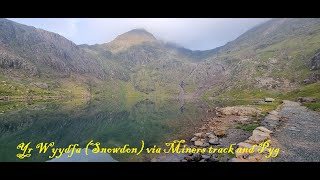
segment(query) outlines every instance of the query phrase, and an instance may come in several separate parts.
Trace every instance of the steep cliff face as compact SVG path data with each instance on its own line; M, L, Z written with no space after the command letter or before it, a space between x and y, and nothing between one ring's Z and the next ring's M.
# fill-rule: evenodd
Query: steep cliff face
M72 72L81 74L88 73L100 78L104 78L104 74L98 63L94 60L90 59L76 44L57 34L16 23L5 19L0 19L0 40L1 64L1 68L11 68L18 69L20 68L32 72L32 74L55 74L63 76L68 76Z
M320 53L317 53L313 58L312 56L311 63L311 70L319 70L320 68Z

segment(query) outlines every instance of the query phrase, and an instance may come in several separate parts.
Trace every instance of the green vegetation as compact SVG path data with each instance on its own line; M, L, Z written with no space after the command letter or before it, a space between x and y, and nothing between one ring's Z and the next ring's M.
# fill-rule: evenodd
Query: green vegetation
M55 95L53 91L43 89L30 85L25 85L20 83L12 82L14 81L3 80L3 78L1 78L0 81L0 96L24 96L33 95L46 96Z
M288 93L281 98L290 100L294 101L298 99L296 98L303 97L308 97L315 98L318 100L315 102L307 102L301 103L311 110L320 111L320 83L315 83L313 84L307 85L300 88L289 93Z
M254 123L250 124L244 124L238 125L234 128L239 129L241 129L245 131L252 132L255 128L259 127L259 124L257 123Z

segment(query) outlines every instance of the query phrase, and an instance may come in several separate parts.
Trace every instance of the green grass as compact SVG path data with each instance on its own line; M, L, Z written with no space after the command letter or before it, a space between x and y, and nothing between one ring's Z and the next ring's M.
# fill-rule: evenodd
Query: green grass
M262 105L257 105L256 107L261 109L263 113L269 112L276 109L278 106L279 105L281 104L281 100L279 99L277 99L277 100L273 102L269 102L261 104Z
M320 98L320 83L315 83L313 84L312 84L304 86L285 95L284 97L290 100L294 100L299 97L309 97Z
M317 102L313 102L303 103L302 104L308 108L315 111L319 111L320 113L320 83L316 83L304 86L303 86L300 88L289 93L288 93L281 98L286 99L294 101L299 97L310 97L318 99L318 101Z
M44 95L42 96L49 95L54 95L54 93L52 91L46 90L29 85L26 85L14 82L13 81L3 80L4 81L0 81L0 96L18 96L37 95Z
M313 103L303 103L303 105L310 109L314 111L316 111L320 112L320 102L317 102Z
M247 105L251 105L255 107L259 108L264 112L268 112L274 110L280 104L282 99L280 98L283 96L280 92L272 90L267 90L251 88L252 89L233 89L229 91L223 93L215 97L214 100L209 100L210 95L211 94L207 92L203 97L203 98L207 103L212 104L220 104L223 106L230 106ZM267 97L273 98L276 100L273 102L263 102L263 99ZM255 105L256 102L261 102L261 104L259 105ZM228 99L230 100L225 100Z
M237 129L241 129L245 131L252 132L255 128L259 127L259 124L257 123L253 123L251 124L247 124L243 125L241 124L240 126L240 124L235 127Z

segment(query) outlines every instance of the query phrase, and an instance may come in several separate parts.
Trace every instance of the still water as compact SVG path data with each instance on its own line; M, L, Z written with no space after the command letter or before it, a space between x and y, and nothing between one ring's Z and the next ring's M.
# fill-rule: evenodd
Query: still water
M46 161L51 160L47 157L52 153L40 154L36 150L32 153L31 157L21 160L16 157L16 153L21 153L21 150L17 150L17 145L22 142L26 143L31 141L31 145L35 150L35 145L42 142L55 142L55 147L68 147L69 144L79 144L82 148L91 140L98 141L105 147L123 147L123 145L128 144L132 147L141 147L141 140L145 141L145 147L149 147L155 145L162 145L166 142L180 137L199 124L202 117L206 114L204 106L193 102L187 102L182 104L177 100L161 100L154 98L150 99L128 99L124 101L112 100L91 100L87 101L74 99L74 100L43 102L0 102L0 161ZM110 154L113 160L118 161L144 161L147 159L143 156Z

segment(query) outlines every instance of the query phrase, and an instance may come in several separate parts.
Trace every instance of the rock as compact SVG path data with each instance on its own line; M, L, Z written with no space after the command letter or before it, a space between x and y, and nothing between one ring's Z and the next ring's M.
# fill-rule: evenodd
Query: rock
M211 133L212 134L208 135L209 140L210 139L214 139L218 137L216 136L215 135Z
M250 162L248 160L236 158L233 158L228 161L229 162Z
M254 130L257 130L267 133L271 134L269 133L273 133L273 132L262 126L258 127Z
M266 136L270 138L271 138L270 135L271 132L270 131L266 129L265 131L261 131L261 130L256 128L255 131L254 129L252 134L253 136L256 135Z
M202 160L201 159L201 154L199 153L194 153L192 157L192 160L197 162L198 161Z
M249 148L250 149L253 145L254 144L250 144L245 142L241 142L237 144L238 146L238 148Z
M199 137L194 137L189 141L193 142L199 139L197 138Z
M215 139L210 139L209 142L209 144L214 145L219 145L220 143L219 144L219 139L217 138L213 138Z
M181 162L189 162L187 160L183 159L182 158Z
M217 109L218 112L223 115L229 115L246 116L255 116L261 113L261 110L257 108L249 107L235 106L233 107L229 107L221 108Z
M296 99L298 100L296 101L301 102L316 102L316 98L308 97L300 97Z
M210 159L207 160L210 162L219 162L219 161L218 157L212 156L211 155Z
M277 126L281 125L280 124L280 122L281 116L279 116L277 111L271 111L261 122L262 125L267 127L268 129L275 130Z
M215 153L211 155L211 157L218 158L218 154L216 153Z
M205 161L206 160L210 159L211 156L207 155L202 155L202 157Z
M203 126L204 127L199 128L200 131L203 131L207 129L207 128Z
M204 148L209 146L209 143L204 143L201 145L200 146Z
M205 160L203 159L198 162L205 162Z
M303 83L307 85L307 84L311 84L313 82L309 79L305 79L304 78Z
M272 111L267 114L272 115L278 116L279 115L278 111L272 110L274 111Z
M226 133L225 130L217 130L213 132L217 135L215 136L221 137L225 136Z
M265 98L264 101L267 102L272 102L276 100L272 98L271 98Z
M197 137L201 138L203 134L204 133L195 133L194 136Z
M194 144L196 146L203 146L204 143L201 141L195 141Z
M155 158L153 158L149 161L152 162L157 162L157 159Z
M262 154L257 153L253 154L250 154L252 155L248 156L247 160L249 161L247 162L268 162L268 161L264 156L266 155Z
M250 136L248 140L244 141L251 144L259 144L271 138L269 134L259 131L255 131L254 129L254 134L253 132L252 136Z
M184 157L185 160L189 162L193 160L192 156L188 156Z
M316 70L320 69L320 53L316 53L311 59L311 70Z

